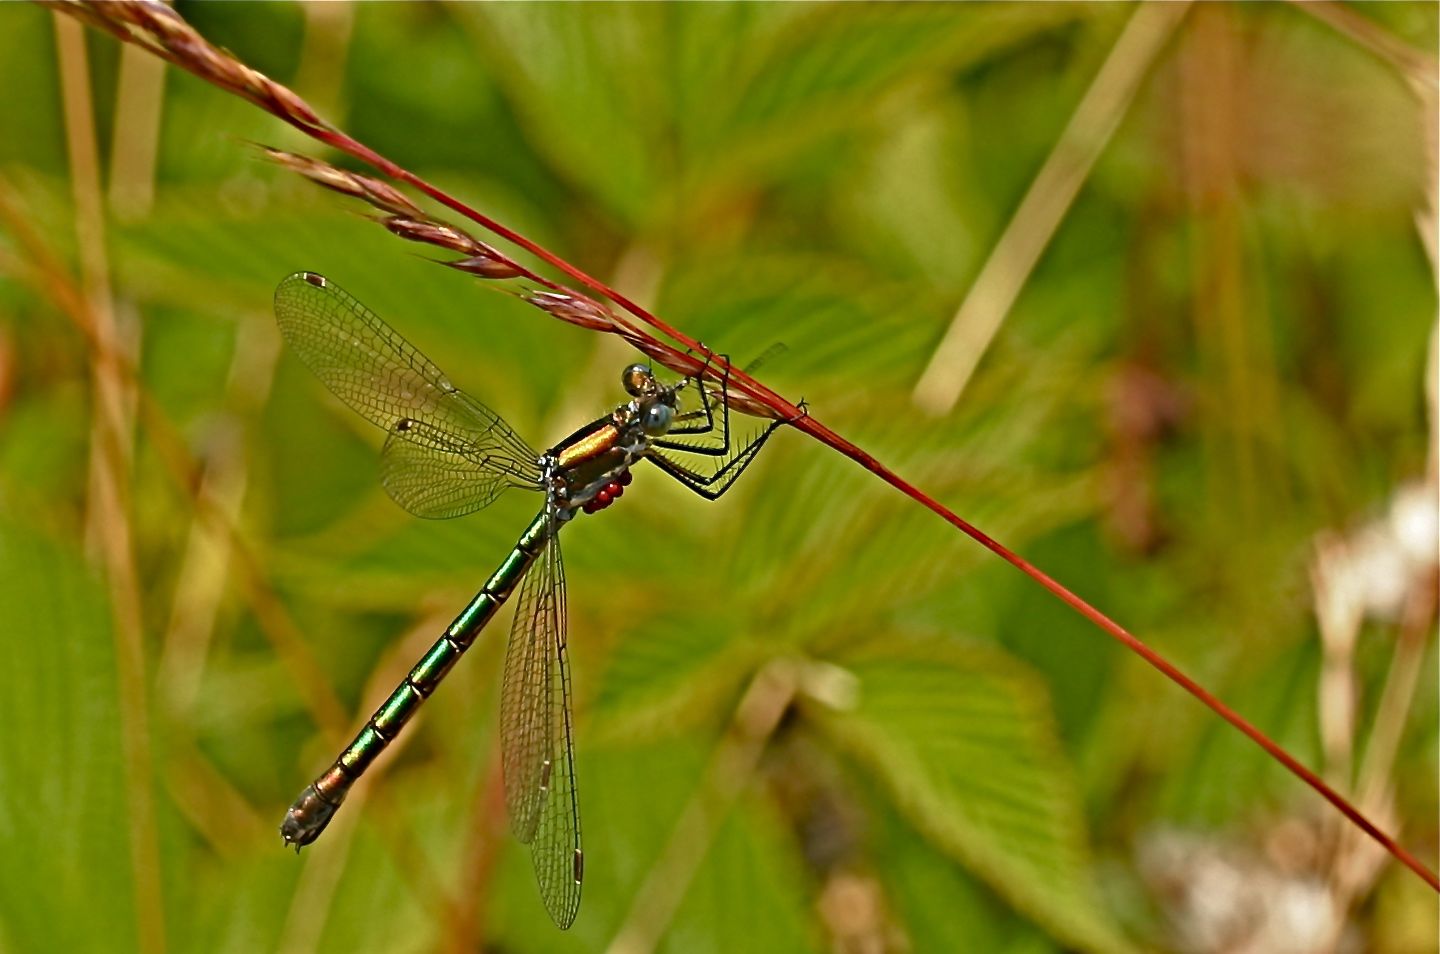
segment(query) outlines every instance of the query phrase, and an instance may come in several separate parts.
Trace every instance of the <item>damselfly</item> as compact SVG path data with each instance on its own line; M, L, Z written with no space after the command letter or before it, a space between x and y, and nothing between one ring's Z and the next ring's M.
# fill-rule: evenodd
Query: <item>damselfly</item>
M481 510L510 487L542 492L544 505L485 584L330 766L305 789L286 813L280 834L298 849L319 837L352 786L432 692L518 584L520 595L505 656L501 701L502 761L509 821L516 838L529 845L544 905L561 929L573 923L581 893L583 857L575 771L564 574L557 534L578 512L592 513L610 506L631 482L630 467L644 459L702 497L719 498L748 466L781 421L773 421L749 442L732 444L724 377L714 396L696 376L665 386L642 364L629 365L621 377L630 399L541 454L531 449L496 413L455 387L437 367L364 306L320 274L299 271L278 286L274 306L281 333L299 357L334 394L388 434L382 451L381 480L390 497L410 512L424 518L448 518ZM682 411L682 392L689 391L696 407Z

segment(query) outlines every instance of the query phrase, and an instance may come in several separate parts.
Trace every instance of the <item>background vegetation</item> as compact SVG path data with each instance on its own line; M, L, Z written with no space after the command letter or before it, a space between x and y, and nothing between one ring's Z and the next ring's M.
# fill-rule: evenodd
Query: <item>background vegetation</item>
M429 263L335 197L257 160L246 140L306 151L296 134L250 106L94 33L66 41L47 10L6 4L0 23L0 702L0 951L667 950L679 951L1434 950L1437 899L1418 879L1348 837L1334 812L1216 718L1015 572L843 459L783 432L733 494L710 506L649 472L605 519L582 520L566 539L588 881L578 922L560 936L541 909L525 851L506 832L494 735L504 615L319 843L296 860L275 832L283 809L487 575L535 506L515 494L476 518L434 523L408 518L376 483L377 436L281 353L268 301L277 281L302 267L334 277L542 447L616 402L624 350ZM296 90L356 136L627 292L710 345L741 358L786 341L762 378L1128 625L1365 805L1433 867L1436 863L1434 78L1435 5L1134 7L1126 5L180 5L205 35Z

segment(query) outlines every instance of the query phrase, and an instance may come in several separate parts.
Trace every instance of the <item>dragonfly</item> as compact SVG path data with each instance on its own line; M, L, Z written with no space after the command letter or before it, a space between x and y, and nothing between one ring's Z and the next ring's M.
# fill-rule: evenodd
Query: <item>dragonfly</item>
M746 442L732 441L729 406L724 397L730 362L725 359L720 388L713 395L697 375L664 385L644 363L626 366L620 380L629 399L540 454L531 448L494 411L456 387L440 369L365 306L321 274L302 270L282 280L274 295L280 333L302 362L344 403L387 432L381 455L381 482L392 499L415 516L439 520L480 511L511 487L540 493L544 503L493 574L332 763L310 783L288 809L279 832L297 850L319 838L356 782L428 698L518 586L520 592L504 660L500 720L503 777L510 828L520 842L528 844L543 904L561 930L570 927L578 911L584 867L575 763L564 568L557 534L579 513L593 514L612 505L631 483L631 467L644 460L707 500L719 498L739 478L783 420L774 420Z

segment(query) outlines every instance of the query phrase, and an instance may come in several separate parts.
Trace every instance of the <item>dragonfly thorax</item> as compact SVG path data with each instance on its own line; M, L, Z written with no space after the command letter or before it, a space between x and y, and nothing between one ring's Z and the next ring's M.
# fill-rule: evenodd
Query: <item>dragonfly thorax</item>
M659 385L648 367L639 364L627 367L622 375L622 384L633 397L610 414L583 427L548 451L539 461L554 511L572 514L578 511L592 513L609 506L631 482L630 467L649 453L652 440L667 433L676 416L677 388Z
M618 442L619 431L609 419L602 419L577 441L557 446L557 450L543 456L540 461L552 510L568 517L579 511L593 513L608 506L623 493L623 488L631 482L630 466L638 456L631 449Z

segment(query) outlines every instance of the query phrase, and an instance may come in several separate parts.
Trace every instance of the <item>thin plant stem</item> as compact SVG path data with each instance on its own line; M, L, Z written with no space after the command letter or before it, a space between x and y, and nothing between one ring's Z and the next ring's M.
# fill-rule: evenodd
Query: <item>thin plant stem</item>
M738 703L725 736L715 746L694 791L671 830L670 836L632 899L630 908L607 949L607 954L649 954L657 948L702 863L722 822L753 776L763 751L800 686L795 661L775 658L757 672Z
M1431 580L1414 586L1402 612L1395 652L1383 686L1365 754L1356 777L1357 803L1367 811L1377 812L1383 809L1393 793L1392 773L1404 726L1415 696L1425 652L1434 631L1429 624L1434 617L1435 607ZM1347 832L1351 837L1342 840L1344 854L1371 853L1374 849L1357 839L1354 832ZM1341 883L1353 894L1358 890L1358 885Z
M1124 117L1145 74L1188 11L1189 2L1138 4L988 257L911 393L916 406L934 415L948 414L959 398L1103 150Z
M165 769L165 784L174 807L223 859L241 859L263 834L274 834L271 825L198 747L193 738L175 732L167 740L168 763Z
M155 176L162 116L165 72L164 65L135 47L125 47L121 54L110 157L111 163L108 197L109 208L122 220L136 220L147 214L153 205L155 190Z
M1434 89L1440 86L1440 80L1437 76L1437 62L1434 57L1398 38L1380 24L1347 5L1329 0L1290 0L1294 6L1308 15L1328 25L1351 41L1374 54L1412 82Z
M199 693L217 617L226 593L231 546L225 532L201 516L191 526L179 568L169 622L163 637L157 673L158 688L176 722L186 726ZM212 499L227 525L239 525L248 482L247 442L244 422L255 418L267 398L278 355L278 343L273 334L256 334L257 326L241 325L236 330L236 346L223 403L232 411L211 426L211 452L207 457L197 495Z
M150 954L163 954L166 948L165 922L146 687L143 612L133 548L130 515L131 462L130 435L133 423L124 377L114 361L93 362L94 407L88 528L106 573L114 626L121 743L124 755L129 841L138 948ZM57 16L54 20L83 284L82 318L108 354L119 353L105 248L98 156L83 33L74 22Z

